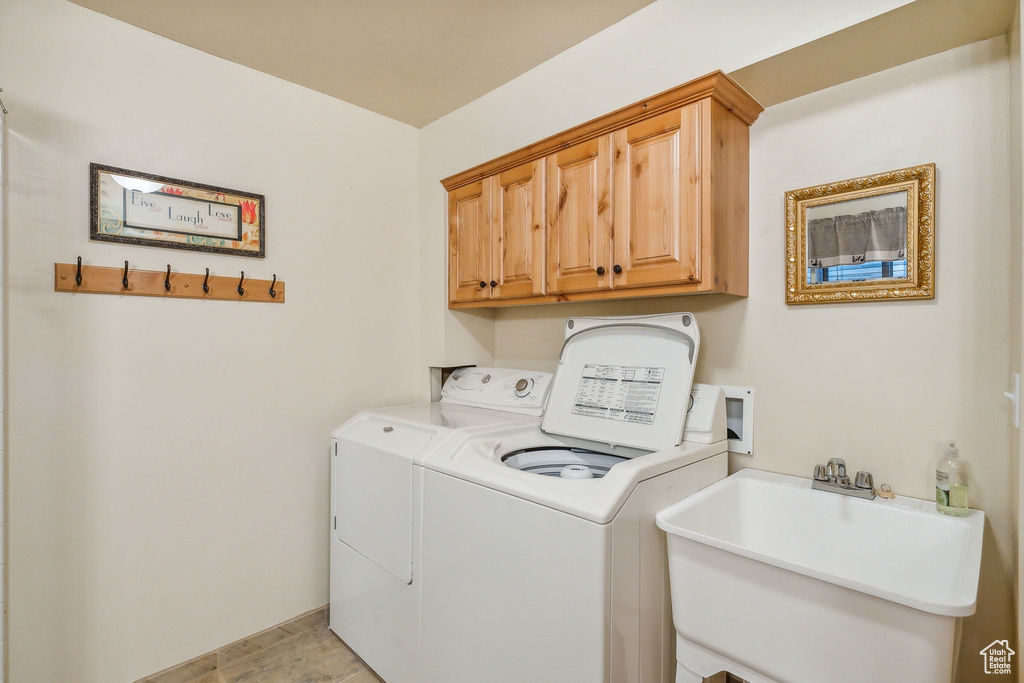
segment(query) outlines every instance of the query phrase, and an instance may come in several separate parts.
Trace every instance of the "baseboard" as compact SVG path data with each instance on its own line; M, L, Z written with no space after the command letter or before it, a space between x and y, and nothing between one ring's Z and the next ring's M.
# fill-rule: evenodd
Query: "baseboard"
M329 605L324 605L252 635L235 641L217 649L137 680L135 683L185 683L210 673L227 662L252 653L291 636L327 623Z

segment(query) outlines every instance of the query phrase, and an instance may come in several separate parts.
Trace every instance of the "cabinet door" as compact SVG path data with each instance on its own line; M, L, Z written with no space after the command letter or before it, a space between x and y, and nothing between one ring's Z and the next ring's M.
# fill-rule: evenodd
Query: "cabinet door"
M610 257L611 253L610 241L612 220L610 134L562 150L547 156L548 262L548 293L589 291L608 287L611 281Z
M544 294L545 205L544 160L538 160L502 172L492 179L493 211L491 238L491 274L497 285L490 294L492 298L520 298Z
M614 271L614 287L623 287L694 282L699 280L700 177L699 170L701 101L629 126L613 133L615 162L615 198Z
M490 262L491 205L490 178L452 190L448 196L449 250L449 299L453 302L469 302L489 299L491 275Z

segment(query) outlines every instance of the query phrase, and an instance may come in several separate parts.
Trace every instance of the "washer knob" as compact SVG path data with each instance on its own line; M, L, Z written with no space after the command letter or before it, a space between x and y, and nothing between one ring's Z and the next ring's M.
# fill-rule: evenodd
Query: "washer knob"
M515 394L519 397L525 397L529 392L532 387L532 381L526 378L520 378L515 385Z

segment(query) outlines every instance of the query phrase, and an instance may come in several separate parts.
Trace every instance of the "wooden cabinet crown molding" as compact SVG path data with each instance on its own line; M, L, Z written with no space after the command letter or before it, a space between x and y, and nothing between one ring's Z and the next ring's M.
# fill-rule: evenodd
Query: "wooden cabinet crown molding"
M640 101L525 147L442 180L442 184L448 192L506 170L547 156L557 151L586 141L693 102L710 97L749 126L754 122L764 108L722 71L715 72Z

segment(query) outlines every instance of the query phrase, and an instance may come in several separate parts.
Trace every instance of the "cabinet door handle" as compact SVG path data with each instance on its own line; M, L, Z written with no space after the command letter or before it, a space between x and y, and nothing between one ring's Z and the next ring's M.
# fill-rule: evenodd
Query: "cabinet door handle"
M599 266L596 268L596 272L598 276L603 276L606 272L604 267L603 266Z
M613 267L613 272L616 274L621 274L622 272L622 268L620 265L616 264Z
M487 282L483 281L480 281L479 285L482 289L487 287Z
M491 280L489 284L492 288L497 286L498 283L496 282L497 281Z

